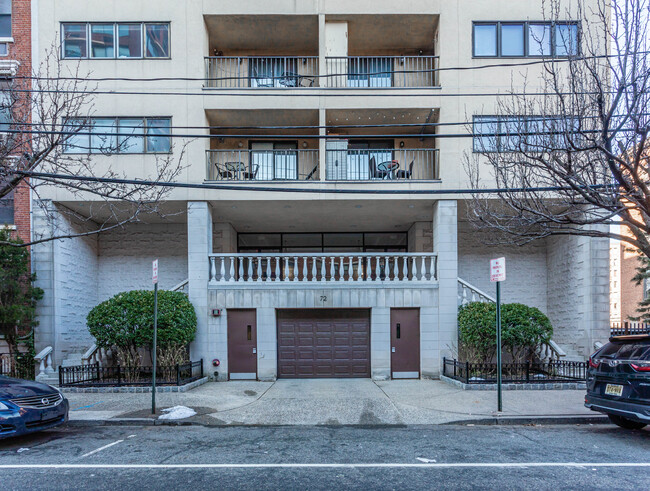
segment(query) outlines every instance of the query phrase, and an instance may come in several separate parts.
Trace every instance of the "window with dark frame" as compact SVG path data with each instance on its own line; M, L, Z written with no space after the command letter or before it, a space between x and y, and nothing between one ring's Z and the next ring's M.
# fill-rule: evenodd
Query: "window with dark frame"
M8 39L12 38L12 0L0 0L0 38Z
M85 23L61 23L62 51L62 57L68 59L161 59L170 58L170 23L148 22L135 23L131 22L119 23L93 23L87 22Z
M473 57L505 58L512 57L567 57L579 54L579 28L578 23L573 21L561 22L496 21L494 22L473 22Z
M11 191L6 195L0 198L0 225L4 226L7 225L14 225L14 191Z
M85 122L81 120L69 120L65 125L71 128L71 134L66 140L64 152L70 154L111 154L115 153L126 154L159 153L171 153L171 117L141 117L107 118L97 117Z
M381 252L407 252L408 248L407 233L403 232L368 232L364 233L343 232L339 233L238 233L238 252L243 253L249 252L268 253L296 253Z

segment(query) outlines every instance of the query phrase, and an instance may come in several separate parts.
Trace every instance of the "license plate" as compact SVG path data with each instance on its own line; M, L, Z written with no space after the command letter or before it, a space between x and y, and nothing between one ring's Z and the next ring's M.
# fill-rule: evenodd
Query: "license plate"
M621 385L607 384L605 390L605 395L618 396L618 397L622 396L623 388L623 386Z

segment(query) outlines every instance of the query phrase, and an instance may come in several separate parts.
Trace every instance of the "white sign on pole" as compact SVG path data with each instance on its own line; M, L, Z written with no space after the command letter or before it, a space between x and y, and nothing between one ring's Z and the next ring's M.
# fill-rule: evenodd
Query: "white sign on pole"
M505 256L500 258L490 260L490 278L491 282L500 282L506 280L506 271Z
M153 284L157 284L158 282L158 259L157 259L153 261L153 267L152 282Z

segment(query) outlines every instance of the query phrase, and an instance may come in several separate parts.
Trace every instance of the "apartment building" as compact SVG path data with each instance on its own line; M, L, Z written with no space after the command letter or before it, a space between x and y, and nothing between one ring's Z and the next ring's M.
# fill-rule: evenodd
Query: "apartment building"
M28 84L27 80L21 77L28 77L32 74L31 55L31 0L0 0L0 84ZM10 194L0 198L0 227L10 228L16 236L27 242L31 236L30 228L31 224L30 207L31 202L29 186L21 184ZM10 113L5 104L5 109L0 111L0 126L8 122L10 117Z
M93 341L84 324L89 308L123 290L151 287L151 260L158 258L161 288L186 290L200 320L190 355L220 380L331 377L415 378L439 376L442 358L451 354L457 343L457 309L461 302L492 297L488 259L506 256L509 277L503 286L503 300L537 306L549 315L555 328L555 341L569 354L588 356L595 341L608 338L608 240L561 236L521 247L487 247L478 240L466 218L469 196L455 191L469 187L462 154L474 151L470 128L464 122L495 113L496 94L539 74L540 66L467 70L453 69L568 54L556 40L567 35L578 40L579 25L571 17L560 23L542 22L541 2L337 0L199 0L143 2L120 0L100 4L79 0L33 1L38 22L36 51L41 57L52 44L60 46L64 63L108 80L95 100L96 123L120 133L135 131L119 153L95 156L95 166L142 178L155 164L156 154L179 153L180 135L195 135L185 149L185 169L179 180L197 187L174 190L165 205L167 213L94 236L41 244L34 251L35 268L46 296L40 306L37 349L52 345L55 366L86 351ZM58 190L42 194L54 210L62 206L87 216L94 203ZM88 225L61 217L60 227L81 233ZM75 138L70 147L93 148L93 136Z

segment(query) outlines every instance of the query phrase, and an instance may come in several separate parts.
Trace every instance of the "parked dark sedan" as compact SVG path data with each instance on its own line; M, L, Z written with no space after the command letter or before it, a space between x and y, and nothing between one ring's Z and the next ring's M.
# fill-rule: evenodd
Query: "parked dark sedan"
M607 414L611 421L621 427L629 429L640 429L650 423L650 335L625 336L612 337L609 342L589 358L587 376L587 394L585 400L585 407Z
M21 435L54 427L67 421L69 407L67 399L56 389L46 384L0 376L0 439L8 437Z

